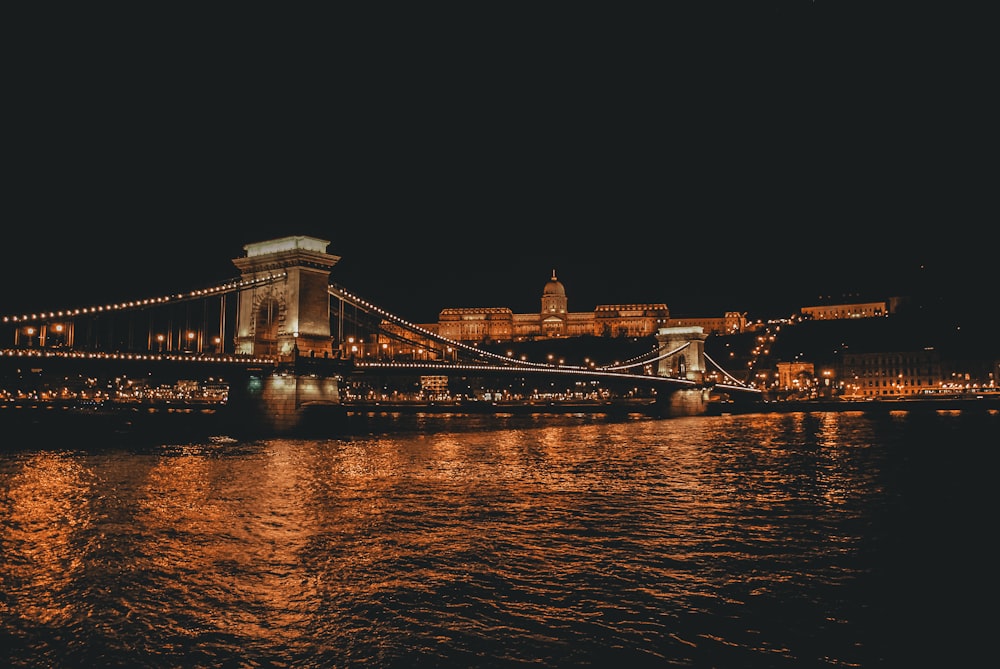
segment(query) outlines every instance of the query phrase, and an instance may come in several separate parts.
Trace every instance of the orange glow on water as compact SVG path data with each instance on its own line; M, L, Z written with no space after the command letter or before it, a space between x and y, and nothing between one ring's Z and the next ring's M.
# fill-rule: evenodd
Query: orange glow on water
M626 643L658 657L724 647L753 656L777 654L788 660L803 659L800 640L787 637L799 622L782 614L788 597L825 603L822 618L839 621L831 630L860 623L842 608L846 591L863 602L871 593L855 583L871 568L863 551L875 511L901 493L887 489L885 434L904 429L920 435L958 419L949 413L917 417L907 411L874 420L864 413L805 413L603 421L581 418L483 417L480 428L462 428L469 418L422 417L418 431L337 439L204 443L130 451L30 451L0 461L0 545L4 562L0 580L7 603L0 620L26 630L52 629L71 638L85 638L100 626L102 637L181 661L184 648L209 642L223 658L244 653L247 647L280 649L283 658L318 654L334 666L350 648L372 661L388 651L394 658L487 642L497 651ZM864 645L839 650L838 661L848 665Z

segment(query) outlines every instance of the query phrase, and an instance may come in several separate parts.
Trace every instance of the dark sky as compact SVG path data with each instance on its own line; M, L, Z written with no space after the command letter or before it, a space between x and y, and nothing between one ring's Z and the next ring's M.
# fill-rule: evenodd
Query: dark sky
M957 289L987 294L973 279L995 269L997 256L995 179L984 169L996 162L994 78L974 16L850 14L818 1L682 19L631 9L515 14L499 10L372 10L369 14L132 16L132 30L98 15L33 17L19 24L5 92L4 282L0 288L0 315L143 297L207 286L236 275L232 262L246 243L301 233L330 240L330 252L342 257L331 279L405 317L430 322L443 307L509 306L518 312L534 311L553 268L566 287L571 311L611 302L665 302L675 315L720 315L723 310L790 313L827 295L904 294L919 280L949 281L971 267Z

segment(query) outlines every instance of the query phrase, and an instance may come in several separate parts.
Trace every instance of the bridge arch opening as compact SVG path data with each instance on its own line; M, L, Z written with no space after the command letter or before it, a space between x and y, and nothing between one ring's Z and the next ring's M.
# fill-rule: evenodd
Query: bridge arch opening
M281 304L277 298L272 295L261 298L255 310L253 341L253 350L256 355L277 355L279 352L278 348L279 340Z

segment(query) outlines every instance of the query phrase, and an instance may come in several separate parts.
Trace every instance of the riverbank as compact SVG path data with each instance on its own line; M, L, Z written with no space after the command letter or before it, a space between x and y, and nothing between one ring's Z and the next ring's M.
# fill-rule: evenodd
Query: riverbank
M155 406L132 404L115 404L89 405L77 403L53 401L0 402L0 429L5 436L2 443L7 449L35 445L45 442L59 442L70 436L91 446L112 443L119 439L147 438L157 440L167 435L175 439L198 438L219 432L223 417L221 405L191 404L178 403Z
M480 401L451 401L429 402L412 401L380 402L345 402L339 407L349 414L559 414L586 413L635 413L655 416L663 414L662 407L652 398L629 398L598 401L559 401L533 400L498 402ZM970 395L959 397L935 398L897 398L881 400L785 400L745 402L711 401L707 402L707 413L712 416L727 413L764 413L814 411L900 411L924 409L943 410L975 408L1000 409L1000 395Z
M121 405L79 406L55 402L0 402L0 430L5 435L3 446L13 448L48 442L59 443L68 436L97 445L114 443L117 439L187 440L222 434L242 434L249 431L244 420L227 412L224 405L184 404L165 404L158 406ZM381 417L460 416L534 416L608 418L615 419L639 416L666 418L670 414L652 398L629 398L601 401L541 401L495 402L477 401L455 402L348 402L334 406L307 407L303 419L302 432L324 434L348 434ZM871 400L817 400L741 402L709 401L703 415L712 416L761 413L836 412L888 413L902 411L969 411L1000 412L1000 395L971 395L962 397Z
M969 395L968 396L939 398L923 397L864 400L788 400L766 401L749 403L713 402L711 412L716 415L727 413L779 413L802 412L843 412L847 411L882 412L921 410L962 410L969 409L1000 410L1000 395Z
M625 398L608 400L572 400L562 401L548 400L472 401L449 400L443 401L396 401L344 402L339 406L348 413L358 414L393 413L414 414L418 413L451 414L478 414L601 413L643 413L652 414L660 412L654 398Z

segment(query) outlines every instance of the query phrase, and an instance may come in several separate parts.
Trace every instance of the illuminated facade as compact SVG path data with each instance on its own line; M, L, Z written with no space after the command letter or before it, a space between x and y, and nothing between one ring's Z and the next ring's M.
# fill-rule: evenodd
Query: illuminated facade
M746 313L734 312L725 312L724 317L683 318L669 319L669 327L685 327L694 326L701 327L706 334L715 334L728 335L741 333L747 330Z
M909 396L919 394L940 386L944 377L942 358L934 348L914 351L859 353L844 353L841 363L841 378L844 384L844 394L850 397L875 398L886 396Z
M565 289L553 270L552 276L543 288L540 311L536 313L515 314L508 308L446 308L441 311L436 326L424 326L442 336L459 342L493 342L520 341L589 335L598 336L621 336L638 337L654 335L660 328L669 326L669 310L665 304L630 304L598 305L594 312L569 312Z
M668 307L664 303L598 305L593 312L570 312L565 288L554 272L543 288L539 313L515 313L508 307L464 308L446 308L440 311L438 322L418 325L428 333L466 344L517 342L581 336L616 337L635 337L656 336L665 328L694 328L705 334L718 333L732 334L746 330L746 316L739 312L728 312L721 318L671 319ZM383 321L381 327L383 332L370 340L346 338L342 355L376 359L453 360L458 354L452 347L434 342L388 321Z
M810 317L814 320L825 320L871 318L882 317L888 314L886 301L873 302L802 307L799 311L804 315Z
M782 391L802 391L811 389L814 380L815 372L814 364L810 362L778 362L776 365L777 371L778 389Z

